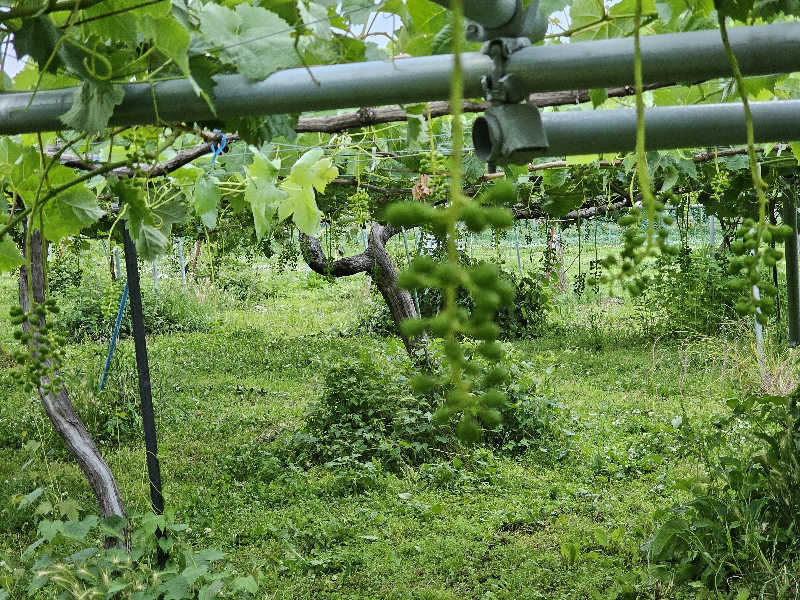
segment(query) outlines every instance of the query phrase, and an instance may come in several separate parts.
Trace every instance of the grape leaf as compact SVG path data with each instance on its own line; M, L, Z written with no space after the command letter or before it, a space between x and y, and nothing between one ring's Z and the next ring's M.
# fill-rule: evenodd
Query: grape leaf
M210 229L214 229L216 225L220 200L220 193L216 183L206 176L200 176L194 186L193 197L193 205L196 213L200 218L204 225Z
M0 273L10 272L25 263L25 260L13 240L6 234L0 241Z
M213 3L207 3L200 13L200 30L208 42L221 48L220 56L226 61L236 66L239 72L252 79L263 79L276 70L299 64L299 59L290 34L292 30L285 21L270 11L247 4L238 4L235 11Z
M279 219L283 220L291 216L296 225L307 235L314 235L319 228L322 215L316 204L314 190L324 193L326 187L338 174L338 169L333 166L330 159L323 157L323 152L321 148L315 148L302 155L293 166L288 177L280 184L280 188L286 193L278 208Z
M105 213L98 207L95 196L84 184L72 187L51 200L46 204L42 212L44 235L51 241L57 241L65 237L76 235L81 232L84 228L100 219Z
M255 179L263 179L271 182L275 182L279 170L281 166L281 159L270 160L260 152L255 152L253 156L253 162L248 166L247 170L249 176Z
M136 234L134 238L137 251L141 258L151 261L164 252L168 244L168 240L166 236L159 231L156 227L148 223L142 222Z
M288 179L302 187L313 187L319 192L324 194L326 185L338 175L338 169L332 166L331 160L323 157L323 151L320 147L308 151L302 156L297 161L292 168Z
M78 131L83 131L90 135L98 134L106 127L116 105L122 102L125 93L121 86L116 86L103 82L84 81L82 85L76 90L71 108L61 116L62 122L69 127Z
M139 27L143 37L152 39L157 48L177 65L186 76L192 78L189 66L188 51L190 40L189 32L178 23L175 19L170 17L162 18L156 18L146 15L139 19Z
M608 98L608 96L606 88L597 88L589 90L589 95L593 105L593 108L596 108L604 103Z
M264 181L254 180L249 181L245 191L245 201L250 204L253 215L257 239L260 240L271 230L276 210L281 202L287 195L272 183Z
M154 221L160 231L167 237L171 236L172 225L179 223L183 223L187 221L187 213L184 204L176 198L174 198L168 202L159 205L153 209Z
M342 0L341 5L341 14L346 15L352 24L357 25L362 25L366 24L372 11L376 8L370 4L373 4L367 0Z
M305 3L302 0L298 2L298 9L304 24L313 31L315 35L324 40L332 40L331 24L328 18L327 8L315 2Z
M287 193L279 206L279 218L283 220L291 216L299 229L308 235L315 235L321 223L322 214L316 204L313 188L302 186L288 180L281 183L281 189Z

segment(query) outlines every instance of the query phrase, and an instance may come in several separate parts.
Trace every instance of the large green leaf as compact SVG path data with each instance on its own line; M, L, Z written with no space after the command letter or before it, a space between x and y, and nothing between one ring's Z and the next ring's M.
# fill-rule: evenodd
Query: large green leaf
M320 4L313 2L305 3L301 1L297 5L304 24L313 31L315 35L324 40L331 40L333 36L331 29L331 24L328 18L328 12L326 8Z
M139 27L143 37L152 39L157 48L177 65L186 76L190 76L189 60L187 54L190 42L190 33L174 19L169 17L163 18L155 18L149 15L145 15L139 19Z
M216 183L206 176L200 176L195 184L193 192L193 206L197 215L199 216L204 225L210 229L214 229L216 225L220 200L220 194L219 189Z
M322 214L316 205L314 189L323 194L328 183L338 175L338 170L332 164L330 159L324 157L322 149L315 148L305 153L293 166L288 177L280 185L280 189L285 192L285 197L281 200L278 210L279 219L283 220L291 216L296 225L307 235L314 235L320 227Z
M43 209L43 225L45 236L52 241L57 241L63 238L79 234L83 229L100 219L105 213L99 208L94 194L84 185L78 185L67 190L48 202Z
M264 235L268 233L271 229L275 213L282 200L286 197L286 194L269 181L252 180L249 181L245 191L245 200L250 204L253 215L257 239L261 240Z
M72 106L61 118L62 122L70 128L93 135L102 132L106 127L116 105L122 103L124 92L122 86L116 86L103 82L97 82L85 81L75 92Z
M302 187L312 187L321 193L324 193L328 183L338 175L338 170L332 166L331 160L323 156L324 154L322 148L315 148L305 153L293 166L288 179Z
M142 223L136 232L134 239L138 255L145 260L152 261L165 251L168 244L168 240L166 236L154 226L148 223Z
M0 241L0 273L5 273L10 272L25 263L25 260L14 241L6 234Z
M214 3L207 3L200 13L200 29L203 35L210 44L221 48L220 55L224 60L236 66L240 73L254 79L262 79L278 69L299 65L299 59L290 34L292 30L285 21L270 11L247 4L239 4L234 11Z

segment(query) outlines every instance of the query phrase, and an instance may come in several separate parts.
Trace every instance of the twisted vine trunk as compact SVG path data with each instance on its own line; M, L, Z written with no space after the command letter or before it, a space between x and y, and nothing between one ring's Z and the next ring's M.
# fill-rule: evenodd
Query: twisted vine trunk
M320 274L341 277L364 273L368 274L380 292L390 311L393 320L399 331L405 347L413 362L424 365L427 346L424 336L410 337L403 334L400 325L404 320L419 317L410 292L397 284L399 273L385 247L387 242L401 231L393 226L374 223L370 229L366 250L360 254L335 260L325 256L319 239L300 233L300 247L304 259L311 269Z
M50 420L87 479L96 499L101 516L106 517L114 515L127 518L117 483L110 469L98 450L89 433L73 406L67 389L63 386L57 394L45 391L49 383L49 379L44 376L37 387L42 405ZM31 237L30 259L31 265L33 301L37 304L42 304L45 300L44 260L46 260L46 241L44 246L39 231L33 230ZM20 267L19 282L19 304L26 313L31 309L27 265ZM30 329L30 323L25 323L26 328Z

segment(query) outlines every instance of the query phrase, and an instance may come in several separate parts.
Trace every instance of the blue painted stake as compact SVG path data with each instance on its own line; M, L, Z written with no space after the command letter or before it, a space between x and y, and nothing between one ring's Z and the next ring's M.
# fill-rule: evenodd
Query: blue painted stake
M129 290L127 280L120 300L119 308L110 342L103 374L102 377L99 390L103 391L110 368L122 320L124 313Z

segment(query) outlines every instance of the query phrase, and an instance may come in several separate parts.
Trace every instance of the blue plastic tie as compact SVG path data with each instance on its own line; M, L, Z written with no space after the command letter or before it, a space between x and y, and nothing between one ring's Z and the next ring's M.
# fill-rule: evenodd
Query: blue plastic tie
M107 355L107 357L99 389L102 392L104 388L111 364L115 348L116 343L119 333L129 291L127 280L120 300L119 308Z
M218 156L223 152L227 145L227 140L225 134L221 132L221 141L218 147L213 142L210 146L213 153L211 166L214 167L217 156ZM220 133L219 129L215 129L213 133Z

